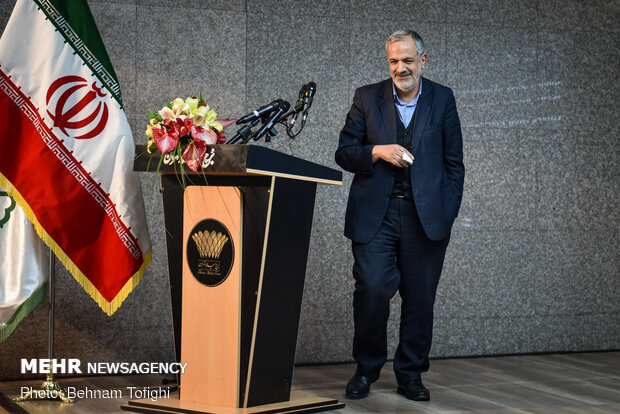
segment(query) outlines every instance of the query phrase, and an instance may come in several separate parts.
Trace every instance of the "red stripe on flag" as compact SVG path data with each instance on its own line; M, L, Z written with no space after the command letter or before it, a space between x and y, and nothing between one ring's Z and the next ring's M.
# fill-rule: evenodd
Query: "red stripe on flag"
M49 235L107 301L111 302L131 277L139 270L142 263L142 257L134 257L122 240L109 217L101 206L84 187L75 178L44 142L32 121L2 89L0 93L0 110L4 118L13 122L0 124L0 171L13 185L26 201L41 225Z

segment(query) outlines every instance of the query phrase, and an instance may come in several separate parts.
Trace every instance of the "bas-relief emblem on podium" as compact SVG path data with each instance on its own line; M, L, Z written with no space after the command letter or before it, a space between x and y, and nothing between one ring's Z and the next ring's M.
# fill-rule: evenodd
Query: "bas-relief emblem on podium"
M224 282L230 273L233 266L234 256L234 245L229 231L224 224L214 219L206 219L199 222L192 230L186 242L188 265L194 277L202 284L212 287L218 286Z

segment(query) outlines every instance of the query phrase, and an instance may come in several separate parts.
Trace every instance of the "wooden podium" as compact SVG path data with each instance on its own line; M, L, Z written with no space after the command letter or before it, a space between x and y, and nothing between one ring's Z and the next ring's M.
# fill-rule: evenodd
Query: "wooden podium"
M206 413L317 412L345 407L336 400L290 394L298 328L317 184L341 185L342 172L259 146L247 145L215 145L214 163L202 172L188 174L184 189L177 172L179 167L161 164L161 177L174 331L176 361L188 364L180 379L179 398L131 401L122 409L135 412ZM134 171L146 171L149 160L144 147L137 147L136 154L144 154L136 159ZM157 157L149 165L156 165Z

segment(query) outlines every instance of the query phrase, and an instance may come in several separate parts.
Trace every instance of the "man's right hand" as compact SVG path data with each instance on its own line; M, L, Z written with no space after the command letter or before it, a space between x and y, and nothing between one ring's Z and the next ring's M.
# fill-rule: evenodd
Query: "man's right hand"
M401 168L410 166L411 164L403 159L403 155L406 154L408 155L412 161L414 158L412 154L408 150L401 146L397 144L388 144L386 145L375 145L372 150L372 162L374 163L381 159L385 161L390 163L395 166Z

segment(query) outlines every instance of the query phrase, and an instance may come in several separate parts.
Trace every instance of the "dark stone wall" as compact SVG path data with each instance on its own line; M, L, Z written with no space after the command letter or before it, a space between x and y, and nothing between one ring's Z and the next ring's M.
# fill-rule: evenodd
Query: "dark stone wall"
M120 81L127 113L137 143L145 143L145 110L156 110L173 98L201 93L221 117L237 117L278 97L294 102L301 84L313 80L318 89L305 131L294 142L283 131L271 142L271 148L335 168L333 153L356 87L388 77L384 41L394 29L413 28L425 38L429 57L424 76L454 88L464 134L466 182L462 209L454 227L436 303L433 357L538 352L619 349L620 345L619 267L620 217L618 168L620 144L618 131L620 7L617 1L512 0L402 1L323 0L310 2L282 1L241 1L92 0L88 1ZM165 361L174 358L161 203L155 175L141 174L153 245L153 262L139 286L112 317L107 317L64 269L57 265L56 355L90 361ZM349 361L352 335L352 260L349 243L342 234L346 200L352 176L345 172L343 187L320 186L316 204L297 353L297 362ZM20 359L47 356L47 305L44 301L0 347L0 379L17 377ZM399 299L394 298L388 346L393 353L397 342ZM0 29L6 26L14 0L1 0Z

